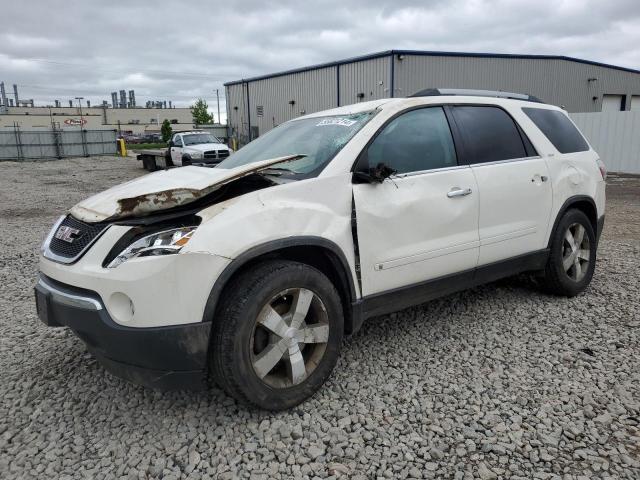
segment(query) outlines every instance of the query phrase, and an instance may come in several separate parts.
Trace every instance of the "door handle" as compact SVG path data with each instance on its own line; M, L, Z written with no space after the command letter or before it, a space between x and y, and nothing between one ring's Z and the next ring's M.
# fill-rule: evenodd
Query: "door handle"
M472 192L471 188L462 189L458 188L454 188L447 193L447 197L450 198L466 196L472 193Z

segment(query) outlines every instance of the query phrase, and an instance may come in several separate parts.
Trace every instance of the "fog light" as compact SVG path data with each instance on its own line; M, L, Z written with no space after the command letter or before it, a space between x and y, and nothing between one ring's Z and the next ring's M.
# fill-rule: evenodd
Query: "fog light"
M118 323L126 323L132 321L135 311L133 302L125 293L117 292L111 295L109 299L109 311Z

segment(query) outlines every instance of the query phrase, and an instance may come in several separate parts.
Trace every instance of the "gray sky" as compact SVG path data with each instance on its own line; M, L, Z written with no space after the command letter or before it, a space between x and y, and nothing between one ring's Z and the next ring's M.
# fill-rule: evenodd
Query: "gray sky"
M222 2L159 0L143 2L127 1L30 0L3 2L0 36L0 78L10 90L13 83L18 83L21 98L34 98L39 105L51 104L55 98L65 101L76 96L83 96L95 103L110 99L110 91L135 89L138 105L152 99L171 100L178 106L187 106L200 96L207 100L211 111L215 110L215 88L220 89L222 111L224 107L224 82L388 49L405 49L566 55L640 69L640 0L508 0L362 1L337 0L305 2L236 1Z

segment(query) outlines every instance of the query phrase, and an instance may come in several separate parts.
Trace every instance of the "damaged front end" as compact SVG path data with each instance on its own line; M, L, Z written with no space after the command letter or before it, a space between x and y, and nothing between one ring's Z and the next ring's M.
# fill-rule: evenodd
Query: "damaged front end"
M254 176L276 164L296 161L305 155L291 155L257 162L231 169L188 167L173 170L156 172L117 186L95 195L77 204L69 211L74 218L87 223L110 222L142 217L181 210L207 206L229 198L228 190L223 188L250 176ZM257 188L264 188L276 183L261 176L261 180L243 183L244 188L231 188L232 191L246 193L253 190L245 188L250 184Z

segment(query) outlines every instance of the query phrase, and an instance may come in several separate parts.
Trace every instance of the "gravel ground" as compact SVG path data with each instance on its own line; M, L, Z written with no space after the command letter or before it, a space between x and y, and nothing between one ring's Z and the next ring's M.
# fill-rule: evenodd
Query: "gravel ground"
M640 478L640 183L640 178L610 178L607 218L595 277L587 293L571 300L539 294L525 276L506 280L367 322L357 335L345 341L342 357L331 379L315 397L291 411L275 414L246 409L214 387L205 393L161 393L128 384L106 373L86 351L82 343L64 329L46 329L37 319L32 296L40 241L58 214L89 194L143 173L134 159L96 158L25 164L0 163L0 220L4 249L0 263L0 478L303 478L326 477L372 478L537 479Z

